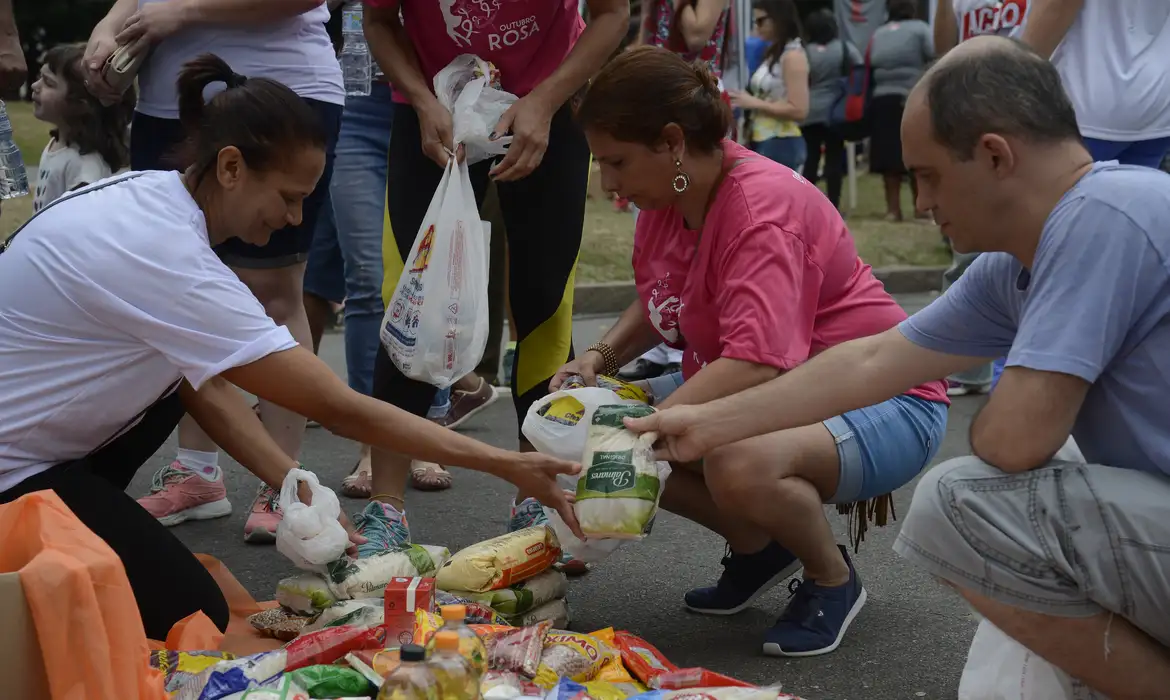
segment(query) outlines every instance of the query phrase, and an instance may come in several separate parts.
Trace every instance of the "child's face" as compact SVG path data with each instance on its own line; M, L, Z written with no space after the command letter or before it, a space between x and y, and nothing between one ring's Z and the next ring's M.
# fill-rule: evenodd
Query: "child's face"
M59 126L65 109L67 93L67 86L63 78L53 73L47 65L43 65L38 80L32 84L32 98L34 106L34 116L38 119Z

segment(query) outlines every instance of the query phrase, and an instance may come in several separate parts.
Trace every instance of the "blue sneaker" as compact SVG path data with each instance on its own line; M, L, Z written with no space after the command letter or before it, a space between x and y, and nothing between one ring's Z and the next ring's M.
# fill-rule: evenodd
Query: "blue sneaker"
M839 546L850 571L849 581L844 585L832 587L821 586L810 580L794 581L790 589L793 595L776 624L766 633L763 653L770 656L799 657L820 655L834 651L839 645L847 629L866 602L867 595L845 548Z
M533 498L528 498L520 503L512 505L509 527L509 532L513 532L531 527L547 524L548 520L541 504ZM563 552L559 561L554 567L569 576L579 576L588 572L590 568L589 564L575 559L566 552Z
M768 590L782 581L794 575L802 568L799 559L775 542L770 542L763 550L754 554L737 554L728 547L726 556L721 561L724 571L715 586L692 589L684 597L686 608L691 612L710 615L732 615L743 611Z
M410 544L409 527L405 513L388 504L376 501L370 501L364 510L352 518L358 533L367 538L367 542L357 546L359 559L401 549Z

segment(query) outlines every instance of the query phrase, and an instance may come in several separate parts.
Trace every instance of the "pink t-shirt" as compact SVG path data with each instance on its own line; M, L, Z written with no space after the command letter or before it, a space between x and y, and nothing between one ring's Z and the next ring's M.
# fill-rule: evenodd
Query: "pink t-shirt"
M709 362L726 357L790 370L829 347L890 329L908 317L858 256L852 239L837 210L817 188L795 172L730 141L724 141L725 158L735 165L727 172L710 207L702 231L687 230L681 215L673 208L639 213L634 242L633 267L640 300L647 305L648 318L669 345L684 349L683 374L688 379ZM935 381L906 392L928 400L948 403L944 381Z
M551 74L563 61L575 44L584 27L577 0L365 0L370 7L401 7L404 26L417 54L424 77L430 83L435 75L459 55L470 53L494 64L501 73L501 89L522 97ZM393 99L402 102L408 101L396 91Z

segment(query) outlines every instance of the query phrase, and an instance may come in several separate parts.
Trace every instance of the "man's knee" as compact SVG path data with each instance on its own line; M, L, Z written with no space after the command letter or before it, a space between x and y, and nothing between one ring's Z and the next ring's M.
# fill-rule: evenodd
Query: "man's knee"
M921 478L915 490L909 510L905 518L903 530L910 530L952 526L949 515L952 509L955 485L969 478L994 475L1000 472L976 457L966 456L948 460L926 471Z

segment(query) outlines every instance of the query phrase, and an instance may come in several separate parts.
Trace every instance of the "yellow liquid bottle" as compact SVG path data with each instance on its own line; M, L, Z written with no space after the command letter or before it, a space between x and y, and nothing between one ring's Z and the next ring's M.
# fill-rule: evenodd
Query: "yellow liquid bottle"
M417 645L404 645L400 651L401 664L385 678L376 700L440 700L438 683L434 674L426 662L426 649Z
M478 681L488 669L487 651L482 641L474 631L465 623L466 613L466 605L448 605L441 607L440 612L445 624L438 632L448 631L453 632L459 637L459 652L469 663ZM437 632L426 645L428 654L433 653L436 642Z
M434 648L428 659L428 665L438 681L439 700L475 700L479 695L479 678L472 668L469 662L460 652L460 638L455 632L447 630L436 632Z

